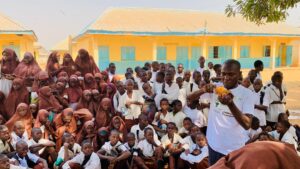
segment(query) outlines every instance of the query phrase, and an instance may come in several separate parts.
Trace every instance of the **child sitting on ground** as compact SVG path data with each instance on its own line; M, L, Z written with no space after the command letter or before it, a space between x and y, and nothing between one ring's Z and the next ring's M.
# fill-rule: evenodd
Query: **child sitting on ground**
M127 149L119 140L119 132L115 130L112 130L110 134L109 141L108 143L107 141L97 153L99 156L101 160L102 168L105 169L107 168L112 169L119 169L125 166L126 164L126 160L130 157L130 153Z
M14 148L15 150L16 148L16 143L21 140L26 141L24 142L28 142L28 134L25 130L25 126L23 122L21 121L17 121L14 126L14 129L12 133L11 134L11 144Z
M28 141L28 145L31 153L32 153L44 159L49 159L48 163L50 167L53 164L57 157L57 154L55 150L55 143L51 141L46 139L42 139L42 130L39 128L32 128L31 134L32 138Z
M198 133L195 135L195 139L196 143L191 146L190 147L189 153L187 153L185 152L180 155L180 158L189 163L191 168L194 169L207 169L205 168L209 167L208 162L208 147L206 137L202 133Z
M101 169L101 165L100 160L97 154L93 152L93 147L90 141L86 140L84 140L81 145L82 145L82 152L81 152L78 154L72 159L66 162L62 167L64 169Z
M145 128L144 133L145 139L141 140L138 144L138 152L139 150L138 156L134 156L133 158L135 166L136 165L135 167L144 169L148 169L148 165L147 167L148 164L150 169L151 168L161 169L164 167L163 156L163 149L161 146L161 145L160 141L154 139L154 134L152 129L150 128Z
M81 146L79 144L75 143L75 139L74 136L69 133L64 133L63 138L63 145L58 153L58 155L57 159L55 163L55 167L58 168L60 166L62 166L63 162L67 161L73 158L73 157L81 152Z
M185 117L183 121L183 127L180 128L178 132L179 134L182 138L186 137L189 133L193 125L192 121L189 117Z
M152 124L153 124L154 128L157 132L160 137L164 136L166 132L166 126L168 122L168 117L169 111L168 113L169 107L169 103L168 99L164 98L160 100L160 106L161 110L155 114L155 116L154 120Z

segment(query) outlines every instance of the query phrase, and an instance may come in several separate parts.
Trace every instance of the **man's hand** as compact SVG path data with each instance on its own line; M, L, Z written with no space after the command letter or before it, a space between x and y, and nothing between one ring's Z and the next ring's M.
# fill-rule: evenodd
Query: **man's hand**
M205 85L204 85L200 88L206 93L213 93L213 91L215 87L215 85L211 84L207 84Z
M218 99L223 105L228 105L233 103L233 98L234 96L230 93L228 94L219 96Z

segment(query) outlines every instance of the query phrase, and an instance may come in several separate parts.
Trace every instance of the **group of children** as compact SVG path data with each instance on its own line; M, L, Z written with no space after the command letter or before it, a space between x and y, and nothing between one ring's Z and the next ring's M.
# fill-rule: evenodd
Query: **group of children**
M140 168L144 169L153 168L157 169L164 168L176 169L185 168L201 169L208 168L209 146L206 139L207 126L211 105L212 93L205 93L195 100L187 96L209 85L216 87L222 86L222 65L209 62L206 69L204 56L199 58L199 68L193 71L185 70L182 64L178 64L177 70L172 64L156 62L146 63L141 67L127 68L124 78L116 74L116 67L112 62L105 71L100 71L93 59L84 48L79 51L75 61L69 54L65 54L61 64L59 54L55 51L49 56L45 71L41 69L31 53L26 52L21 63L12 49L6 49L2 52L0 90L0 159L2 168L52 168L75 169L79 168L96 169ZM263 86L261 74L263 63L259 60L254 63L255 69L251 70L247 76L239 80L239 84L249 89L252 94L248 104L253 104L255 111L248 115L252 120L250 129L244 131L248 138L246 144L257 141L279 141L291 144L298 148L298 135L299 127L291 125L288 121L288 112L285 107L287 93L283 83L283 73L275 72L270 82Z

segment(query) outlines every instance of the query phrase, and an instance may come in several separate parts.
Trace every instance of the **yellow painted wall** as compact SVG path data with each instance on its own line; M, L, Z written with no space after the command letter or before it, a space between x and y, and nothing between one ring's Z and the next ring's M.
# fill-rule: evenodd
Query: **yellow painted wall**
M1 33L0 40L0 47L1 53L4 49L3 46L8 46L12 45L15 46L19 46L19 54L17 54L20 60L21 59L22 59L25 52L30 52L34 53L34 45L33 45L35 40L34 40L32 36L27 35L19 36L11 34L10 35L2 34ZM2 58L2 55L1 56Z
M77 56L77 51L81 48L86 48L94 57L97 64L98 62L98 46L108 46L110 54L110 61L121 61L121 46L134 46L136 54L136 61L143 61L154 60L156 52L156 47L161 46L165 46L167 49L167 60L176 60L176 47L181 46L185 46L189 47L189 59L191 56L191 47L195 46L202 47L203 54L207 57L208 53L209 46L232 46L232 50L233 58L240 59L240 46L250 46L250 58L259 58L263 56L263 47L267 45L271 45L271 57L273 54L272 46L276 45L276 51L275 55L277 58L279 50L279 46L283 43L286 45L293 45L293 50L298 51L299 45L295 45L295 41L300 39L300 38L284 37L250 37L242 36L244 37L232 36L225 37L217 36L142 36L120 35L85 35L72 43L72 52L73 56ZM293 62L299 62L297 58L299 58L300 54L293 54ZM297 63L293 63L293 65L300 65Z

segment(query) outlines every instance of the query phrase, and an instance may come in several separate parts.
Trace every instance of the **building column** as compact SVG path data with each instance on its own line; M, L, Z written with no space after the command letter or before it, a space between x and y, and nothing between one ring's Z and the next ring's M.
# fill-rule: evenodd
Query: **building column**
M155 39L154 38L153 45L153 53L152 58L155 62L157 59L157 44Z
M276 67L276 60L277 46L277 41L275 40L273 40L271 48L271 67L273 71Z
M235 37L233 45L233 59L238 59L238 47L239 49L238 42L238 41Z
M202 50L202 56L205 56L203 57L208 58L208 53L207 49L208 51L207 41L205 37L204 38ZM200 56L199 55L199 57L200 57Z

